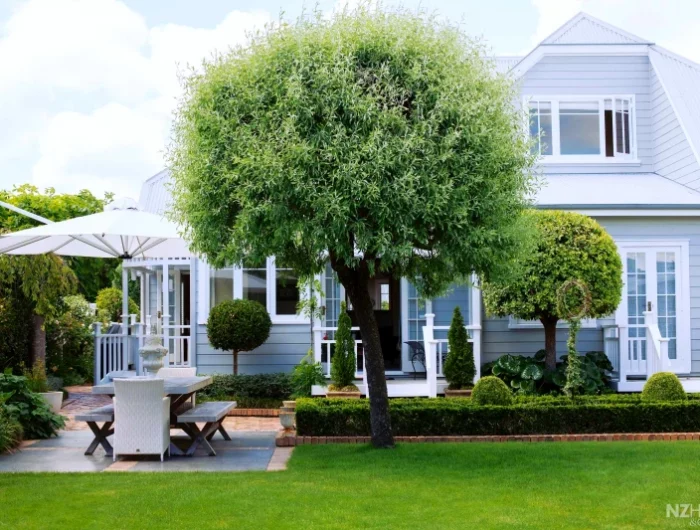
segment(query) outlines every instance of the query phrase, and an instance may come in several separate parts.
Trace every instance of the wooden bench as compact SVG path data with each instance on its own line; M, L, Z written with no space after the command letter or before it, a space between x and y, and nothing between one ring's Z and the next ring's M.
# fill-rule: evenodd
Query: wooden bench
M178 413L176 426L184 431L190 436L192 443L183 454L187 456L192 456L200 444L205 446L210 456L216 456L216 453L209 442L217 431L221 433L224 439L230 441L230 438L221 424L229 411L236 407L236 402L206 402L195 406L195 407L183 413ZM200 430L196 423L205 423L205 426Z
M113 452L112 446L106 438L114 433L113 425L114 421L114 405L107 405L75 416L75 421L85 421L93 433L95 437L85 452L85 455L92 455L99 444L103 446L107 456L112 456ZM102 422L102 427L97 425Z

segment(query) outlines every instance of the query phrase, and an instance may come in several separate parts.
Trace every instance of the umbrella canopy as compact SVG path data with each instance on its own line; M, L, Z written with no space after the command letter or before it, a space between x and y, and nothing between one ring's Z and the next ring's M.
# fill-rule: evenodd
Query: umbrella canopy
M159 215L139 210L134 200L123 199L106 206L103 212L36 227L0 236L0 254L21 255L32 255L50 253L66 256L113 258L148 258L187 257L191 255L184 240L180 238L176 225Z

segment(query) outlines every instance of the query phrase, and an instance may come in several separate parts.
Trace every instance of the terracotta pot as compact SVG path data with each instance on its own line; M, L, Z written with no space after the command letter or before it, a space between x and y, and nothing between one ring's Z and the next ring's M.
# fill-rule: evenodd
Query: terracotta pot
M471 397L472 393L472 389L463 389L455 390L445 389L445 398L464 398Z
M328 398L333 398L356 399L360 399L361 395L360 391L342 392L344 391L327 391L326 396Z

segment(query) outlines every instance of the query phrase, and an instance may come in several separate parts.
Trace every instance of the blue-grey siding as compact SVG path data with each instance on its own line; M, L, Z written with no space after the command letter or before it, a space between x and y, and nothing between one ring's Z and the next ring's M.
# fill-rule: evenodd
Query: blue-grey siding
M244 374L283 372L290 372L299 363L310 347L309 325L286 325L278 324L273 326L268 341L260 347L250 352L243 352L239 354L239 373ZM204 325L198 325L197 330L197 364L198 372L203 374L224 373L232 373L233 367L232 353L214 349L209 343Z
M550 56L542 59L525 74L521 82L521 91L524 96L545 95L635 95L636 109L638 156L642 165L627 165L611 167L607 165L546 165L542 167L544 173L594 173L629 172L637 173L654 171L653 159L652 126L650 103L650 86L649 75L650 65L648 57L577 56L557 57Z
M652 112L654 167L655 172L679 183L697 189L700 185L700 167L661 83L653 68L651 68L650 77Z

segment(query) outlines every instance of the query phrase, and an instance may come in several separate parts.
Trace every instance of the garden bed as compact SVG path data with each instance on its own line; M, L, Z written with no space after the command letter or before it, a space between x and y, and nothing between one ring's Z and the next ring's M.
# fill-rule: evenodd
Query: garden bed
M640 397L625 395L604 395L579 398L575 403L560 397L521 397L511 406L477 406L468 399L394 399L390 401L392 428L395 436L500 436L625 433L700 433L700 399L695 395L685 402L666 403L658 402L642 402ZM369 401L365 400L352 401L321 399L301 399L297 401L296 415L297 435L319 437L364 437L370 435Z

